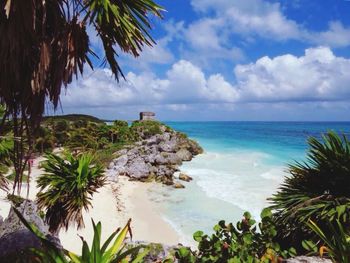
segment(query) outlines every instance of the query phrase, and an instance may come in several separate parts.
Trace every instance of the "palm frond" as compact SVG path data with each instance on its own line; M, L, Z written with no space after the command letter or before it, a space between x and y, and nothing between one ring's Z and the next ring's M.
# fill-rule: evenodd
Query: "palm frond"
M37 196L38 207L46 210L46 220L50 226L50 231L55 232L62 228L68 229L70 224L75 223L79 229L84 226L82 211L87 210L91 207L91 199L94 193L105 184L105 179L102 166L93 164L93 157L89 154L85 154L75 157L68 153L64 158L53 154L46 155L47 161L42 165L45 173L36 180L40 191Z

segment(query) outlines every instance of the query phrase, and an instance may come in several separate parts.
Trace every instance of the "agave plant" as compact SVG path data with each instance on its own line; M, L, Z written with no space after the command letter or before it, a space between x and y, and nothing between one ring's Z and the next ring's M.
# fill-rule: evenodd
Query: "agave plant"
M68 229L70 223L76 223L78 228L85 226L82 215L83 209L88 210L91 206L91 199L93 194L101 187L105 184L105 178L103 168L99 165L93 164L94 159L92 155L85 153L75 157L67 152L63 158L57 155L53 154L46 155L47 161L44 162L42 166L45 172L37 178L37 183L40 190L37 196L38 208L46 210L46 220L50 227L50 232L55 232L63 228Z
M315 138L309 138L309 148L307 156L307 161L303 163L298 162L290 165L288 171L291 175L286 177L284 183L277 193L270 199L272 202L272 207L275 211L275 218L277 222L281 227L279 230L279 236L289 244L293 241L297 241L301 239L308 239L313 237L317 239L314 233L303 224L310 219L322 227L327 228L327 221L334 222L337 220L344 224L349 225L350 215L350 143L346 136L339 136L333 132L329 132L323 136L323 141L320 141Z
M57 248L44 234L40 232L37 226L27 221L15 207L14 210L24 225L34 234L40 239L43 245L43 249L29 249L39 262L44 263L49 263L53 262L58 263L114 263L125 262L138 263L143 262L143 258L148 254L149 250L141 246L137 246L127 249L125 243L128 232L131 236L131 229L130 224L131 220L130 219L122 230L119 228L111 234L101 246L101 231L102 227L100 221L96 224L92 219L92 223L94 232L93 240L90 248L85 240L81 237L83 243L82 246L82 253L80 256L68 250Z

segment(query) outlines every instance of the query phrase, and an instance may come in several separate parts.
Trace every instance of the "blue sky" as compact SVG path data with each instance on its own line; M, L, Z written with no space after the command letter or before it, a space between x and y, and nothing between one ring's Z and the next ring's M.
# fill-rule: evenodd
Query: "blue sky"
M154 29L152 33L158 44L152 49L146 48L138 59L122 54L119 61L126 76L126 81L116 82L108 68L95 68L94 73L87 69L83 77L71 84L62 98L63 112L68 113L76 112L89 114L108 119L136 119L139 111L149 110L155 111L160 120L240 120L331 121L349 121L350 95L350 1L338 0L161 0L157 2L165 7L164 20L152 19ZM102 46L91 30L90 41L97 54Z

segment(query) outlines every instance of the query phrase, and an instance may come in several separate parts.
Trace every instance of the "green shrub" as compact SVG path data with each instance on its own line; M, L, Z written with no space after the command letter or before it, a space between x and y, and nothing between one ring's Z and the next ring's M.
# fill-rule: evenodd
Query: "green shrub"
M116 120L113 122L113 126L118 127L128 127L128 122L126 121L120 120Z
M271 198L272 204L271 209L275 210L274 216L279 227L278 237L282 245L287 244L297 247L301 240L318 240L317 235L304 224L310 219L327 232L328 224L329 221L334 223L338 220L347 227L349 227L350 217L350 143L344 134L342 138L333 132L330 132L323 136L322 142L314 138L309 138L309 148L306 162L302 163L297 162L290 165L288 170L290 174L285 180L278 192Z
M146 120L148 121L136 121L132 123L131 128L134 132L138 134L143 138L147 138L157 134L161 134L163 133L161 129L162 124L160 122L156 121Z
M258 224L259 230L257 232L257 226L255 221L248 212L244 213L244 217L242 221L237 223L235 228L232 223L226 225L225 221L221 221L213 228L215 232L210 236L200 231L194 233L194 240L198 242L198 251L193 252L188 248L183 247L177 250L176 256L180 262L211 262L215 263L224 262L277 262L278 258L283 257L287 257L295 254L295 250L292 248L287 251L282 251L278 243L274 242L274 238L277 233L276 227L272 219L272 212L268 209L264 209L261 214L261 223Z
M58 120L54 122L54 130L57 132L63 132L69 130L70 124L69 126L69 122L63 119L62 120Z

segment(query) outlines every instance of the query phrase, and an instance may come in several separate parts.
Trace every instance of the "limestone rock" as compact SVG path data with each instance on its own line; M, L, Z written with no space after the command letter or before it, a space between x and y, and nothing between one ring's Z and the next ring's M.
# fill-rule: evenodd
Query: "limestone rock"
M179 180L186 181L187 182L191 182L189 181L193 180L193 178L183 173L180 173L179 176Z
M114 165L113 169L115 170L119 170L119 169L124 167L127 164L128 160L128 156L126 153L125 155L121 155L121 156L114 160Z
M126 175L134 179L140 179L147 178L150 174L150 168L151 166L144 161L141 157L135 157L137 158L133 159L131 163L128 163L128 165L125 170Z
M322 258L318 257L312 257L302 256L301 256L289 259L283 262L290 263L331 263L333 262L329 259Z
M161 142L158 146L159 150L162 152L174 152L176 149L177 143L176 139L171 138L173 139L170 140L165 142L166 141Z
M183 161L191 161L193 157L192 153L186 149L183 148L181 149L180 150L176 152L176 154L179 158L180 159Z
M15 262L16 257L25 257L26 253L25 251L29 248L41 248L41 241L32 233L25 227L11 207L8 217L0 224L0 258L8 261L0 261L3 262ZM38 210L36 204L32 201L28 200L24 200L21 205L17 208L18 210L28 222L36 225L40 231L42 233L51 241L58 247L61 248L61 245L59 239L51 234L48 229L50 228L44 222L38 214Z
M114 154L118 156L119 156L127 154L128 150L129 149L123 149L118 151Z
M161 126L162 133L151 136L141 137L143 139L132 146L116 152L117 158L113 160L110 164L107 171L108 178L111 180L117 180L119 175L124 175L136 180L143 180L150 177L155 178L159 181L168 184L173 183L173 174L180 169L179 168L183 161L188 161L192 160L193 156L202 151L200 147L196 142L189 139L184 134L171 130L165 126ZM190 180L188 177L183 180Z
M174 183L174 188L178 189L182 189L186 187L180 183L176 182L178 183Z
M47 235L51 235L48 225L45 224L42 219L38 214L38 209L36 205L33 201L28 200L24 200L21 205L17 208L18 210L28 222L34 223L43 234ZM8 216L0 226L0 238L8 234L21 230L25 230L27 229L22 223L12 208L11 208Z

